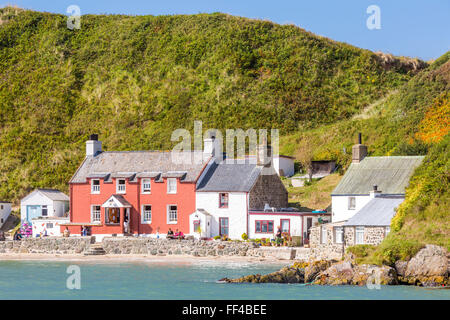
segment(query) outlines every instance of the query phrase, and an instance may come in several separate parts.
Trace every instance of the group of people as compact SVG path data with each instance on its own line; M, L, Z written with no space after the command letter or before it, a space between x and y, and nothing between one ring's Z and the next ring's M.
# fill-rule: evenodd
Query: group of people
M171 228L170 227L167 233L167 238L170 239L184 239L184 235L182 231L181 233L177 228L175 234Z

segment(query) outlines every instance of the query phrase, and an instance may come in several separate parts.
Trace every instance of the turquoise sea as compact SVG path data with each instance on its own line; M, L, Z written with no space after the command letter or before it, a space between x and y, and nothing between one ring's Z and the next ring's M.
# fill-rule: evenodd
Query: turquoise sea
M289 284L232 284L216 283L218 279L225 277L235 277L257 273L268 273L279 269L281 265L266 265L247 263L231 263L202 262L191 264L146 263L142 262L131 263L67 262L21 261L0 261L0 299L163 299L218 299L222 300L241 299L298 299L302 300L313 299L450 299L450 290L441 290L402 286L383 286L379 289L369 289L365 287L341 286L309 286ZM79 266L81 285L81 289L68 289L66 283L69 276L66 269L71 265Z

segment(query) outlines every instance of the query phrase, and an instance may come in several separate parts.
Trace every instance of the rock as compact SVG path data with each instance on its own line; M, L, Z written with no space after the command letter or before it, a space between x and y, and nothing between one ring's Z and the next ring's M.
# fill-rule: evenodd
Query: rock
M331 264L331 262L326 260L320 260L309 263L305 268L305 283L308 283L313 282L319 273L327 269Z
M395 262L395 268L398 276L400 277L404 277L407 268L408 262L406 261L402 261L400 260Z
M410 284L428 286L438 286L448 284L449 282L447 250L442 247L434 245L426 245L425 248L421 249L407 264L404 274L401 278L402 282Z
M347 261L342 261L344 262L339 262L332 265L324 271L320 272L314 280L314 284L338 285L352 284L352 282L354 275L354 271L351 262Z
M304 283L304 269L302 269L291 267L285 267L278 271L265 275L258 274L245 276L240 278L232 279L224 278L218 281L230 283Z
M354 266L354 276L352 280L351 284L358 285L365 285L369 282L370 284L389 285L394 285L398 284L397 273L395 269L391 267L387 266L368 265L364 265Z

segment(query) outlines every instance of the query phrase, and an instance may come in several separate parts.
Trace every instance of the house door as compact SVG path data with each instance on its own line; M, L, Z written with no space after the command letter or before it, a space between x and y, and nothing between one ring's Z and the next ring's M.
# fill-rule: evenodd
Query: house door
M312 219L313 218L309 217L307 219L307 224L306 231L304 235L304 238L308 240L309 240L310 232L311 231L309 231L312 226Z
M33 218L35 218L41 216L41 212L42 212L41 206L37 205L30 205L28 206L27 207L27 214L26 219L28 223L31 223Z

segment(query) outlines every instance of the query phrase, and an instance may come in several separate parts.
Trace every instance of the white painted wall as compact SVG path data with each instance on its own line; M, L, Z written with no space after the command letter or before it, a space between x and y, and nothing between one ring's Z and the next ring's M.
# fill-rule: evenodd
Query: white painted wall
M41 234L41 232L43 236L47 230L47 236L61 236L60 228L60 224L69 222L68 218L63 218L47 219L41 218L43 219L33 219L32 222L32 237L36 237L36 236Z
M34 191L29 195L21 200L21 219L22 221L26 219L27 211L27 205L38 205L40 206L47 205L48 212L48 216L62 217L69 207L69 201L54 201L39 192Z
M0 227L2 227L4 223L5 223L11 212L11 203L2 203L4 202L0 203Z
M332 222L338 222L342 221L347 220L355 214L364 206L368 203L371 199L369 195L363 195L355 196L356 200L356 204L355 209L351 210L348 209L348 202L350 196L343 196L334 195L332 198Z
M279 176L280 174L280 169L282 169L284 174L284 176L289 177L295 174L294 165L294 159L282 157L274 157L273 160L273 166Z
M241 237L243 233L247 233L246 227L247 213L247 194L244 192L229 192L229 203L228 208L219 208L219 192L196 192L196 208L205 210L212 216L211 221L211 237L219 236L219 218L229 218L229 238L234 239L242 239Z
M285 214L287 215L273 214L249 214L249 238L253 239L262 238L274 238L277 231L278 226L281 226L281 220L286 219L290 220L290 232L291 236L301 236L301 216L297 215L293 215ZM256 223L257 220L274 220L274 233L255 233Z
M199 239L200 237L209 238L211 237L211 226L212 216L208 215L206 215L198 211L197 211L193 213L192 213L189 218L189 235L193 235L195 238ZM194 221L197 221L196 220L200 221L201 234L194 232Z

